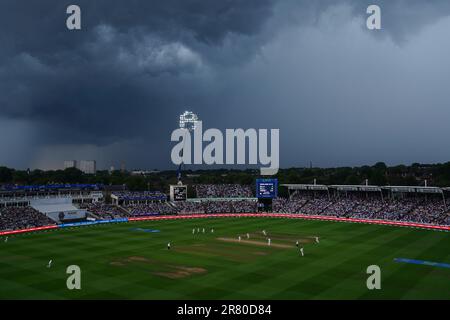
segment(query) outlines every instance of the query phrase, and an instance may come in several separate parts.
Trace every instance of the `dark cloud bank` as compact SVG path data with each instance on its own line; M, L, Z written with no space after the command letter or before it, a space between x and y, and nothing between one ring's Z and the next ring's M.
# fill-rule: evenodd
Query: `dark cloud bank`
M104 167L124 159L132 167L170 167L170 133L176 125L178 114L188 108L198 113L207 127L230 128L242 127L281 128L281 166L306 165L310 160L321 166L364 164L381 160L389 163L450 160L448 143L450 115L448 85L450 78L450 1L395 0L391 1L299 1L252 0L206 1L202 0L138 1L48 1L0 0L0 144L0 163L16 167L33 166L49 167L60 164L63 158L97 158ZM373 3L382 7L382 31L371 32L365 29L366 7ZM74 32L65 28L66 6L77 3L82 9L82 30Z

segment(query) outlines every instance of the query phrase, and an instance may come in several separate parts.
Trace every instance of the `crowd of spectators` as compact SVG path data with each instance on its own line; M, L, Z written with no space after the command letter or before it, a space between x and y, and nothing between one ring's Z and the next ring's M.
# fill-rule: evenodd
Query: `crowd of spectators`
M415 197L396 199L383 199L375 197L359 197L353 196L337 198L322 196L313 199L309 198L301 200L298 196L293 199L278 199L273 201L273 211L281 213L297 213L313 215L324 215L329 216L387 220L424 223L445 224L449 224L450 220L449 210L446 208L442 199L434 198Z
M354 218L388 220L410 222L450 225L450 214L443 201L437 197L411 197L382 199L381 197L349 196L334 197L323 194L313 197L309 196L302 198L298 193L288 199L282 198L274 199L272 205L272 212L283 213L297 213L311 215L321 215ZM132 216L139 216L177 214L240 213L253 213L258 212L258 202L251 199L241 199L215 200L169 202L163 201L132 201L126 204L118 205L108 204L101 202L80 204L80 208L85 209L97 219L114 219ZM8 207L0 209L0 230L11 230L42 226L54 224L55 222L33 208L32 207ZM219 195L232 194L224 191Z
M117 191L113 192L114 197L115 196L121 201L148 200L166 200L167 196L163 193L159 191Z
M385 205L378 212L370 214L368 218L374 219L378 219L413 222L444 224L446 213L445 207L442 201L434 200L416 199L411 199L388 200Z
M253 213L257 212L257 202L250 200L234 200L232 201L210 201L188 202L180 202L174 203L177 209L177 213L181 214L202 213Z
M7 230L16 230L30 228L34 227L38 227L55 224L55 222L43 214L31 207L27 206L26 207L20 206L22 207L10 207L0 208L0 230L4 231Z
M176 209L169 204L170 203L164 202L151 202L147 203L143 203L129 204L122 207L128 211L131 216L146 216L150 215L169 214L174 214Z
M293 199L277 198L279 199L274 199L272 205L272 210L273 212L282 213L299 213L301 209L308 201L309 200L303 199Z
M332 202L328 197L329 196L322 196L317 198L308 200L306 204L302 206L299 210L300 213L304 214L315 215L322 214L327 208L333 204L333 200Z
M198 198L246 198L253 197L253 195L251 187L246 185L232 184L200 184L195 186L196 193Z
M180 214L190 214L205 213L205 209L201 202L180 201L175 203L174 204L177 213Z
M96 217L102 219L108 220L109 219L114 219L123 218L128 216L124 211L124 210L114 205L108 204L101 202L97 202L95 203L85 203L80 205L80 209L85 209Z

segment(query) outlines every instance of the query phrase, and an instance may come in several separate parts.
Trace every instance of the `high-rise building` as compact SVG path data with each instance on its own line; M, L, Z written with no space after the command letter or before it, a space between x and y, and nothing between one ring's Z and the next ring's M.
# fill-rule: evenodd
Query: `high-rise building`
M78 161L76 160L67 160L65 161L64 162L64 169L71 168L76 168L86 174L95 174L96 172L96 161L94 160L82 160Z
M96 161L94 160L80 160L78 164L78 169L84 173L87 174L95 174L96 172Z
M77 166L77 161L75 160L68 160L64 161L64 169L71 168L76 168Z

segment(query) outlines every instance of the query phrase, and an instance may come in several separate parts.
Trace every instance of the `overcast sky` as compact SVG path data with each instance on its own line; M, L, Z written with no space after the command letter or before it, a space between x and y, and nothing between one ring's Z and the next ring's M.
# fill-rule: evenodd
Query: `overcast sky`
M178 126L178 115L188 108L198 114L205 128L280 128L280 161L282 167L309 165L310 160L316 166L354 166L384 161L389 164L450 161L450 0L349 0L345 1L329 0L165 0L158 1L70 0L0 0L0 164L18 168L61 168L64 159L96 159L100 168L119 167L122 160L128 168L175 168L170 159L170 133ZM366 9L369 4L379 4L382 11L382 30L372 32L366 28ZM82 9L82 31L69 31L66 27L66 7L77 3Z

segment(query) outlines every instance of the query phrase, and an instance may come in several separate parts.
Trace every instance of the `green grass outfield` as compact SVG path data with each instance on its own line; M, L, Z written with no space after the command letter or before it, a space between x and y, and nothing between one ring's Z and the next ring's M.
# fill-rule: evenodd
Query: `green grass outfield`
M62 229L11 236L7 243L0 239L0 299L375 299L450 299L450 269L394 262L395 257L450 263L450 233L388 226L275 218L243 218L216 218L125 223ZM81 266L81 290L67 290L66 285L66 267L73 264ZM381 290L368 290L366 286L366 267L377 264L381 269ZM226 241L218 238L236 239L240 234L245 241L247 231L254 243ZM304 244L305 257L301 257L294 244L297 239ZM273 246L268 247L262 233L265 228L272 241ZM192 228L206 228L206 233L192 235ZM136 228L161 230L157 233L145 232ZM320 235L320 244L315 244L312 236ZM54 261L51 268L45 267L50 259ZM166 250L169 240L173 249Z

